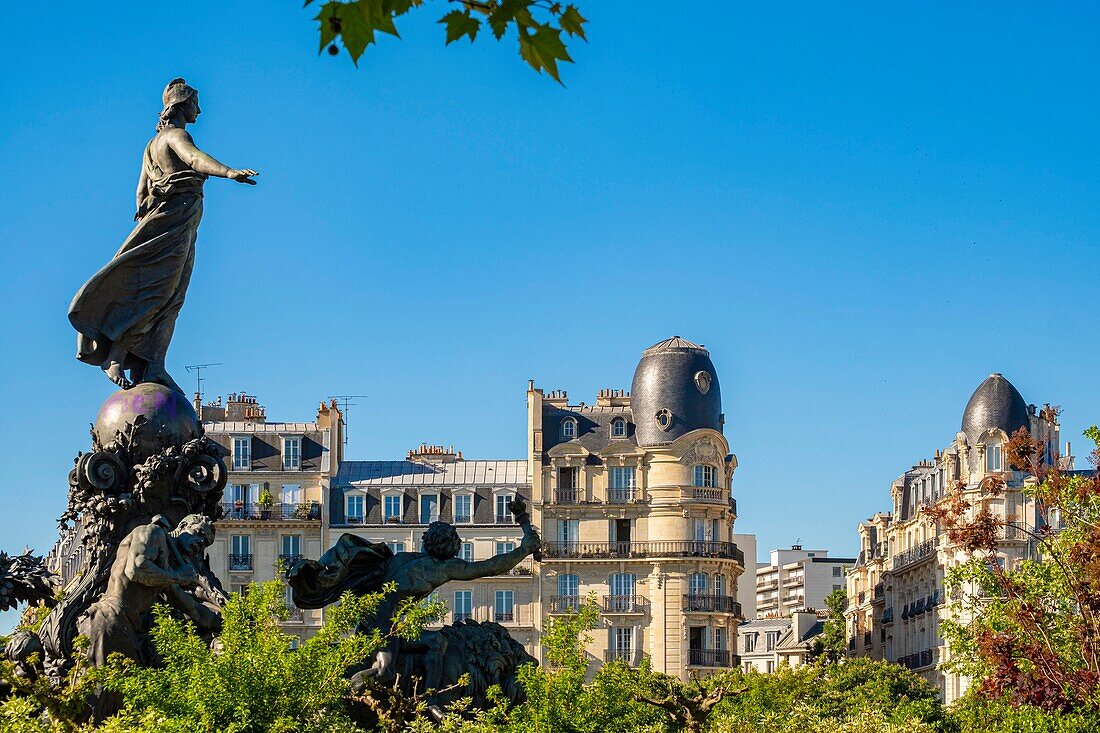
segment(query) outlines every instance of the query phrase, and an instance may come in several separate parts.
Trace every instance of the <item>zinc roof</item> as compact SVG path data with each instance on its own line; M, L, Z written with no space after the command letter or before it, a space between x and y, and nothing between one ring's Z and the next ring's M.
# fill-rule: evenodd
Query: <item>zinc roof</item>
M334 485L372 486L407 485L527 485L527 460L465 460L436 464L427 462L403 460L399 461L345 461L340 464Z

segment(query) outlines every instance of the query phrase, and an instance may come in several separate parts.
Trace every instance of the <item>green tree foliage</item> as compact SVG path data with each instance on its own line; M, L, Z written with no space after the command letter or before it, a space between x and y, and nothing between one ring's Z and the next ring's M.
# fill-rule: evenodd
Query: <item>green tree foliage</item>
M817 664L792 668L783 665L775 673L766 675L753 672L741 676L742 694L728 697L716 708L710 730L720 733L801 733L805 731L865 731L894 730L915 733L938 730L944 725L944 711L937 698L937 691L915 674L897 665L862 658L846 660L838 664Z
M1027 536L1038 556L1006 570L997 558L997 546L1007 526L975 502L953 494L933 511L937 519L947 527L949 539L969 549L970 560L949 572L944 582L951 598L951 616L940 628L953 653L946 668L974 677L977 693L985 698L1051 711L1084 711L1100 717L1100 477L1062 471L1042 463L1043 448L1022 429L1013 436L1006 451L1012 466L1035 477L1024 492L1034 497L1046 522L1038 528L1012 525L1011 530ZM1100 446L1100 430L1093 426L1084 434ZM1001 486L992 481L985 491L995 496Z
M358 620L377 607L382 595L346 596L328 612L325 624L317 635L292 650L292 637L281 631L279 622L286 619L285 587L278 581L252 585L247 595L233 595L224 610L224 629L214 651L195 633L192 625L175 619L166 608L157 608L153 639L164 665L145 669L122 659L108 669L106 687L125 696L126 709L115 723L120 729L165 733L250 733L294 731L332 733L356 730L342 710L347 688L345 670L366 660L382 643L380 635L352 634Z
M820 659L834 664L845 656L846 637L846 626L844 616L844 609L847 597L844 590L838 589L829 594L825 600L828 613L822 633L815 638L810 649L810 658L814 660Z
M587 21L575 5L548 0L448 0L456 7L441 17L438 22L445 26L446 45L466 37L472 43L485 28L499 42L513 30L521 58L540 74L544 71L561 84L558 62L571 62L564 37L586 39L584 25ZM356 65L367 47L377 41L377 34L399 36L395 20L426 4L425 0L330 0L323 3L315 19L319 22L320 50L339 55L337 41L341 42ZM305 5L311 5L315 0L306 0Z

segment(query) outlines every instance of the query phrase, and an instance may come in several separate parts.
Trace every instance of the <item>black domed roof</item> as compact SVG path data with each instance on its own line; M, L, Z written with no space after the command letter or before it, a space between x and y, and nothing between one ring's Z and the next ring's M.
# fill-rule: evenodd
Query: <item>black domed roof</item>
M707 350L701 346L675 335L644 350L634 375L631 392L631 405L638 444L644 446L667 444L696 429L707 428L721 430L721 397L719 381Z
M961 428L971 445L977 441L983 432L991 428L998 428L1010 435L1019 428L1029 426L1029 418L1027 405L1017 389L999 373L993 373L979 385L969 400L964 411Z

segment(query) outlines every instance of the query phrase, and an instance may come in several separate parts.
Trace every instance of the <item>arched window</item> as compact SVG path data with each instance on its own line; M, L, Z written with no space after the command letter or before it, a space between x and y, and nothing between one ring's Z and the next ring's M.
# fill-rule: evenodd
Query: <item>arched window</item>
M577 422L575 418L570 417L563 420L561 424L561 437L567 440L571 440L575 438L577 434Z
M998 472L1003 470L1002 463L1002 446L998 443L992 443L986 445L986 468L987 472Z
M611 427L612 427L611 433L613 438L619 438L626 437L626 420L618 416L617 418L613 419Z

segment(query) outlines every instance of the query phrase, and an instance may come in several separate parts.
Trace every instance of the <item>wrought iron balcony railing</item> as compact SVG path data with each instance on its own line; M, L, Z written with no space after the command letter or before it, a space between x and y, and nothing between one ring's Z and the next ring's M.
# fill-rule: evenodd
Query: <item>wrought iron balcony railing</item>
M568 505L573 505L583 502L582 492L576 488L558 488L554 490L553 499L555 504Z
M734 543L728 542L700 541L643 541L639 542L543 542L543 556L547 559L625 559L671 557L695 557L729 559L736 560L743 565L744 561L744 554Z
M233 502L228 502L221 505L223 514L222 519L229 521L320 521L321 515L321 510L319 502L289 503L282 503L267 505Z
M571 595L567 596L554 596L550 597L550 613L569 613L579 611L581 603L581 597L577 595Z
M646 600L644 596L632 595L608 595L603 597L603 609L605 613L642 613Z
M688 662L689 666L718 667L730 667L730 653L728 650L704 649L689 649L689 657Z
M641 662L641 654L638 650L630 649L607 649L604 654L605 662L622 662L631 666L638 666Z
M228 555L228 566L230 571L249 571L253 570L253 556L250 552L249 554L232 554Z
M733 597L727 596L704 594L684 594L682 600L684 612L727 613L742 616L742 607Z

